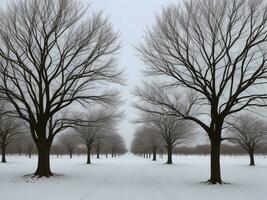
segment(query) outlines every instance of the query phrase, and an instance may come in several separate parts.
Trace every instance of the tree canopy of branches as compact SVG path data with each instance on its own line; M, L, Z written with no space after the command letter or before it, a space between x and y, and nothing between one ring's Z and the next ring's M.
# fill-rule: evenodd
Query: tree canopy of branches
M262 147L266 144L267 134L267 126L265 121L263 120L257 119L257 117L248 115L241 115L235 123L231 124L230 129L231 132L233 137L232 142L237 143L249 154L250 158L250 166L254 166L255 164L254 158L254 154L258 149Z
M86 107L96 103L114 103L117 99L117 92L109 87L121 82L121 71L116 68L115 56L119 47L118 36L102 13L92 12L87 15L88 8L77 1L69 0L21 0L10 3L6 10L1 10L0 25L0 92L12 107L9 113L26 121L29 125L33 139L38 149L38 164L35 175L40 177L53 175L50 169L49 158L50 148L55 135L72 125L72 120L67 116L61 115L71 106Z
M244 109L252 109L266 105L265 100L267 96L266 91L262 86L266 84L267 70L266 66L267 16L267 9L265 1L261 0L190 0L185 2L183 6L173 5L164 8L161 15L157 17L157 21L154 27L147 31L143 44L138 48L141 59L150 67L146 70L148 76L158 76L164 86L172 92L165 93L159 89L151 86L146 86L152 88L153 92L139 89L135 92L140 98L140 104L144 102L156 106L158 110L149 109L145 106L140 105L141 109L150 112L158 112L162 114L171 114L181 118L195 122L208 134L211 144L211 175L208 183L215 184L222 184L220 166L220 145L223 140L222 129L226 118ZM194 93L191 103L184 106L177 106L175 101L177 93L181 93L189 89Z

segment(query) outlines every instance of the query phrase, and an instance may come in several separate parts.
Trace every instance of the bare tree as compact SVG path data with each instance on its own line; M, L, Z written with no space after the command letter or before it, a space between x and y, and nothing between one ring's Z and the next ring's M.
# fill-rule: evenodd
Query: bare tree
M94 146L97 139L98 134L100 134L100 129L98 127L94 127L90 124L89 126L82 126L75 128L77 129L80 136L83 144L86 146L87 150L87 164L91 164L91 152Z
M222 184L220 166L220 145L223 140L222 133L225 119L240 110L265 106L266 92L262 86L266 83L267 70L266 66L267 16L267 9L265 1L259 0L188 0L183 6L173 5L164 8L162 14L158 16L155 26L147 32L144 43L138 48L141 59L150 67L146 70L148 76L158 76L163 85L168 88L168 93L160 93L158 88L155 93L139 89L136 93L141 99L140 103L145 102L157 106L161 114L171 114L183 119L190 120L198 124L208 134L211 144L211 176L207 183L216 184ZM189 106L177 107L175 94L184 93L185 89L191 89L195 95L193 100ZM196 112L196 107L201 108L201 112ZM155 110L146 110L151 113Z
M0 25L0 92L12 107L9 113L26 121L29 125L33 139L37 147L38 153L38 164L35 175L40 177L53 175L50 169L49 157L51 145L55 135L63 130L72 126L72 120L67 116L61 114L75 104L76 108L90 106L94 103L114 103L117 99L117 92L110 88L113 84L121 81L121 72L115 68L115 55L119 47L117 33L113 31L107 19L102 16L102 12L87 14L88 7L83 5L77 1L69 0L21 0L10 3L6 10L1 10Z
M229 138L232 142L237 143L249 154L250 158L250 166L254 166L255 164L254 157L254 153L261 147L263 147L266 142L267 130L266 122L257 118L258 117L247 115L241 115L236 122L231 124L230 128L233 138Z
M76 134L72 133L65 133L61 135L59 139L60 143L62 144L69 154L70 158L72 158L73 153L76 148L77 148L80 143L79 139Z
M13 141L14 141L17 135L21 133L21 130L19 130L21 127L21 123L17 120L13 120L15 119L5 116L1 116L0 121L0 144L2 156L2 163L6 163L6 149L9 144Z
M160 137L167 151L167 155L168 155L166 164L172 164L172 151L175 146L186 143L192 137L193 133L192 131L194 127L190 121L180 120L176 120L178 119L174 116L168 115L164 115L154 114L156 113L149 114L145 113L143 117L142 121L150 126Z
M159 133L158 135L158 131L150 127L144 126L143 126L138 129L137 130L134 137L131 147L131 151L135 154L146 154L152 152L153 155L152 160L152 161L156 161L156 157L159 146L162 144L162 138L161 140Z
M93 110L95 111L91 111L91 113L86 115L82 117L84 121L88 122L81 125L78 125L75 127L78 133L79 134L83 144L86 146L87 150L87 164L91 164L91 153L92 149L96 147L97 143L98 144L100 145L99 141L103 139L103 138L107 132L111 132L114 130L114 126L116 125L115 121L120 117L120 113L115 112L111 107L107 108L108 107L103 107Z

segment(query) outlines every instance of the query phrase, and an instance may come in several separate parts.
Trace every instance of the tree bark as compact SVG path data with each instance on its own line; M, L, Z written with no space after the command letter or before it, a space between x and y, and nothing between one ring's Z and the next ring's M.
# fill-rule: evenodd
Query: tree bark
M44 176L47 177L53 176L53 174L50 169L50 156L51 142L47 142L48 141L44 142L38 142L37 144L38 156L38 160L37 169L35 173L34 174L35 176L42 177Z
M87 148L87 160L86 164L91 164L91 150L88 146Z
M254 153L252 152L249 153L250 159L250 166L255 166Z
M172 148L173 147L169 146L167 148L167 157L168 155L167 159L167 163L165 164L172 164Z
M156 161L156 149L154 147L153 152L153 157L152 161Z
M211 172L211 176L209 181L207 181L211 184L218 184L216 183L222 184L220 168L220 150L221 140L219 139L211 139L211 169L210 167Z
M96 147L97 159L101 158L100 157L100 145L98 143Z
M1 148L2 153L1 151L2 155L2 161L0 162L5 163L6 163L6 148L7 147L3 146Z

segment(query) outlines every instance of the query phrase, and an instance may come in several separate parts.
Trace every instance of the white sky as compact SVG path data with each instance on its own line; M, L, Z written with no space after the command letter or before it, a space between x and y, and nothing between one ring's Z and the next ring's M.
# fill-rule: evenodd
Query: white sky
M153 25L155 21L155 15L161 13L162 7L168 5L172 2L177 2L180 0L82 0L86 3L91 3L94 8L99 8L104 10L104 14L108 16L115 27L120 32L121 36L122 46L121 53L119 57L119 63L124 69L127 76L127 86L123 88L123 97L127 100L124 104L123 109L125 113L125 118L120 124L119 130L121 135L124 137L128 148L129 148L133 134L135 130L136 124L131 123L131 120L135 118L135 110L131 106L131 99L133 98L131 94L132 90L137 86L135 85L140 85L143 78L142 75L141 70L145 68L144 64L140 61L134 48L136 46L141 42L145 30Z

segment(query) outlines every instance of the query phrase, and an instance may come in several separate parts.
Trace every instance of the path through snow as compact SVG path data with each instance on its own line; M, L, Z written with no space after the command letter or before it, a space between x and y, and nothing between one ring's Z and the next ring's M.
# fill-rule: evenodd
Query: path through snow
M121 157L107 159L103 158L99 160L93 159L93 165L85 165L85 156L77 157L71 160L67 157L61 158L52 158L52 168L54 172L64 174L65 176L46 179L26 179L21 176L34 171L36 162L36 158L30 160L24 157L8 157L8 164L0 164L0 188L1 200L14 200L19 199L32 200L36 199L41 200L116 200L164 200L168 199L183 200L207 200L216 197L216 200L267 200L267 158L260 157L256 158L258 166L254 167L247 166L248 161L248 157L222 157L222 173L223 179L232 184L219 186L220 185L212 186L199 183L205 180L209 177L209 157L183 156L184 157L174 156L174 165L165 165L164 160L160 159L156 162L128 154Z

